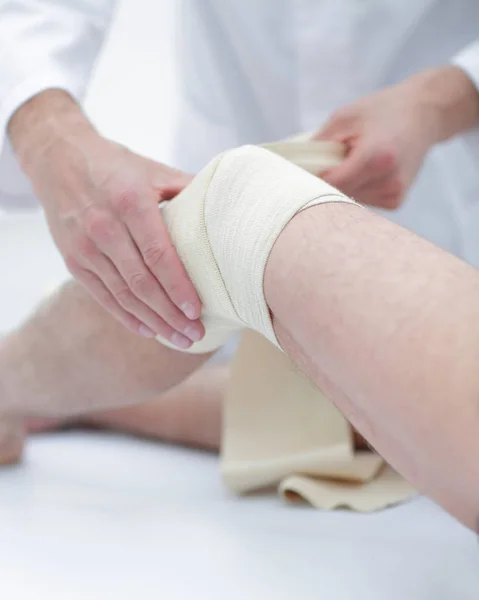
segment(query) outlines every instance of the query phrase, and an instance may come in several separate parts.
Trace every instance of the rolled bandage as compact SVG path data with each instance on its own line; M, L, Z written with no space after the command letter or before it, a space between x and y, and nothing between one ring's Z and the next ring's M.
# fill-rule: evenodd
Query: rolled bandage
M314 205L334 202L355 203L318 178L267 150L252 146L245 146L227 152L213 159L173 201L163 204L163 216L174 245L200 297L203 307L201 316L206 332L205 337L186 351L196 353L205 353L219 348L238 330L248 328L259 332L279 348L263 289L264 272L269 255L276 240L289 221L299 212ZM173 347L166 339L158 338L164 344Z
M346 153L346 149L343 143L328 141L318 141L306 139L306 136L311 134L305 134L288 140L264 144L262 147L275 153L305 170L315 175L320 175L341 164L345 157Z

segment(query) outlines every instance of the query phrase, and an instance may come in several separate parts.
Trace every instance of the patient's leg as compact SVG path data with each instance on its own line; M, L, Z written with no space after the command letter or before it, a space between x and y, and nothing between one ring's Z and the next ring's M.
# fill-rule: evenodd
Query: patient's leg
M107 429L166 442L204 449L218 451L221 445L222 431L222 408L230 372L229 365L215 365L207 364L186 378L183 382L151 401L141 405L90 413L72 420L50 419L29 420L28 427L30 432L50 431L65 426L83 426ZM367 448L365 440L355 431L354 436L356 448L363 449Z
M165 217L171 236L204 303L206 337L187 352L216 347L231 332L245 325L258 331L283 348L389 462L419 489L430 495L471 527L476 526L479 510L479 272L409 232L357 206L340 203L347 199L328 185L263 150L245 147L215 159L174 202L165 207Z
M179 353L150 340L145 340L129 333L113 319L77 284L69 283L43 305L27 323L4 340L0 349L0 414L20 414L32 416L69 416L97 409L103 409L147 402L183 379L206 360L207 355L197 356Z
M476 527L479 510L479 272L425 241L368 211L346 205L330 204L311 208L297 215L279 237L270 255L265 274L265 295L281 345L295 361L330 397L352 423L382 455L420 490L430 495L470 527Z

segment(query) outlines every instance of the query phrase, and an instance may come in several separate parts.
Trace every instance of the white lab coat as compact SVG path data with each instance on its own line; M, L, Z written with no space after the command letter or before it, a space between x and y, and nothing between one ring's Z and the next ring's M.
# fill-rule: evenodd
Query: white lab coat
M479 33L479 4L478 0L251 0L179 0L178 36L182 86L182 101L176 148L176 165L194 172L218 151L242 143L267 141L318 128L334 110L360 96L400 80L421 69L453 61L466 71L479 89ZM0 203L23 206L35 200L31 190L18 169L5 136L6 124L17 107L31 96L50 87L64 88L80 101L113 12L114 0L0 0ZM473 132L432 151L404 206L391 218L479 266L479 132Z

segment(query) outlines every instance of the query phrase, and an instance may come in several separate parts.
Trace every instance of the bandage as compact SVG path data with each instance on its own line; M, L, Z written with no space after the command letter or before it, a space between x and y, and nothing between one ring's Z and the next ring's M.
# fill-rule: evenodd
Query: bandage
M344 145L338 142L309 140L305 137L309 134L298 136L282 141L264 144L262 147L275 153L310 173L318 176L340 165L345 157L346 149Z
M257 331L278 347L263 289L264 272L269 255L276 240L289 221L300 211L318 204L336 202L356 204L323 181L270 151L252 146L245 146L224 153L211 161L173 201L163 204L163 217L174 245L201 300L203 309L201 318L206 330L206 336L187 351L203 354L220 347L239 329L248 328ZM167 340L159 338L161 342L172 347Z
M372 451L355 451L351 425L329 399L295 367L291 359L255 332L244 331L234 358L223 407L221 470L224 482L235 493L244 493L273 486L277 488L282 498L290 502L304 501L319 509L347 507L357 511L368 512L385 508L408 500L416 495L414 488Z

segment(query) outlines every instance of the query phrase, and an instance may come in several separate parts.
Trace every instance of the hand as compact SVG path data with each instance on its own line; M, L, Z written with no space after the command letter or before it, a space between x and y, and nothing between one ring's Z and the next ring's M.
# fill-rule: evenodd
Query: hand
M473 126L479 118L479 95L471 82L463 72L454 67L446 67L419 74L395 86L365 97L333 114L323 128L313 138L344 142L348 148L346 158L342 164L324 175L324 179L344 193L365 204L391 209L398 208L420 168L427 153L431 146Z
M181 348L187 348L204 336L204 326L197 320L201 311L200 301L172 244L158 208L158 202L173 198L191 180L191 176L135 154L124 148L101 137L78 114L72 119L71 106L64 118L43 119L37 127L29 128L30 143L26 144L13 120L10 128L12 139L21 139L19 155L43 206L54 239L70 271L90 292L100 304L132 331L150 337L159 334Z

